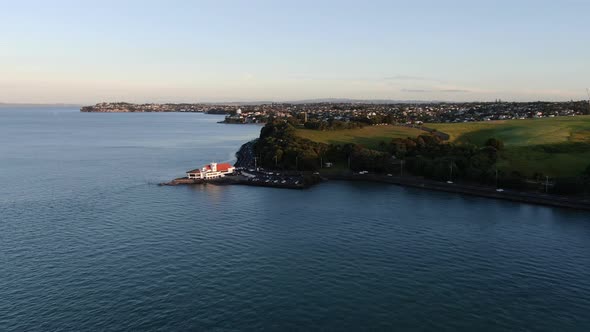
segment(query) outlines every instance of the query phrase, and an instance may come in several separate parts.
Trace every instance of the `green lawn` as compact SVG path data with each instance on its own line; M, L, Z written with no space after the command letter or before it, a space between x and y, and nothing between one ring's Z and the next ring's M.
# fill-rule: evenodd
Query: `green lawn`
M377 148L381 141L388 143L394 138L401 138L414 137L426 132L418 129L390 125L388 126L369 126L358 129L328 130L324 131L305 129L297 129L296 134L301 137L309 139L313 141L331 144L341 144L354 143L359 144L367 148Z
M563 176L578 176L590 163L590 116L577 116L536 119L495 121L447 124L426 124L425 126L436 129L451 136L451 141L457 143L470 143L481 145L489 138L494 137L504 141L506 147L502 154L498 167L507 172L517 171L530 176L538 172L552 177ZM297 135L318 142L338 144L355 143L360 144L368 148L377 148L381 141L388 142L393 138L401 138L412 137L425 133L418 129L396 126L373 126L359 129L328 131L321 131L302 129L296 131Z
M433 128L451 135L451 141L458 143L470 143L481 145L489 138L494 137L505 141L506 148L502 155L502 160L499 164L499 168L509 172L516 171L529 175L540 173L550 176L577 176L590 164L590 116L577 116L575 117L565 117L521 120L495 121L449 124L427 124L426 126Z
M428 124L425 126L437 129L450 135L452 141L463 143L468 142L480 145L484 143L488 138L493 137L503 140L507 146L524 146L546 144L552 144L568 142L590 142L590 116L578 116L574 117L565 117L534 119L478 122L449 124Z
M530 176L536 173L540 173L552 177L574 177L580 175L590 164L590 144L586 144L575 151L565 152L548 152L543 150L544 146L507 147L501 154L502 159L498 164L498 168L508 172L517 171L523 174ZM548 147L567 148L572 146L568 143L562 143L562 146L558 145Z

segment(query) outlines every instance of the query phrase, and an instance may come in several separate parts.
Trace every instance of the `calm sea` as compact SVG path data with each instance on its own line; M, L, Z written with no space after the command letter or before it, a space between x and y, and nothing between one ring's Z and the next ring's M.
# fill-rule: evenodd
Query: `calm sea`
M492 200L385 185L336 182L323 184L304 191L234 186L157 187L157 183L182 175L184 171L212 161L229 161L242 143L257 136L261 127L217 124L221 116L197 114L89 114L62 108L0 108L0 331L237 330L300 331L321 330L517 331L590 331L590 213Z

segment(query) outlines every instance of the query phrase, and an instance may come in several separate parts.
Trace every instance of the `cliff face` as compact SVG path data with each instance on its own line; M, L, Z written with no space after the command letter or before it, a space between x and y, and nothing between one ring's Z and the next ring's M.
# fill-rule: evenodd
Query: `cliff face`
M253 148L256 140L254 140L249 142L242 145L240 149L236 152L236 156L237 160L234 166L236 167L253 168L255 167L254 153Z

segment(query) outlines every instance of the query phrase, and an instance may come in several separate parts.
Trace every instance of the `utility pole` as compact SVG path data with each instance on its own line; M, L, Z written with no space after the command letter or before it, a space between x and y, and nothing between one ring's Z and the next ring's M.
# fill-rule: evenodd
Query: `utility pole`
M405 160L401 160L401 165L400 176L403 176L403 169L405 162Z
M546 177L545 190L546 188L545 192L548 193L549 178L547 175Z
M254 157L255 165L255 170L259 169L257 167L257 157Z
M450 167L450 174L449 181L453 182L452 181L452 173L453 167L451 162Z
M495 174L495 183L497 189L498 187L498 170L496 167Z
M590 88L587 88L588 101L589 113L590 115Z
M278 159L276 155L274 156L275 162L275 169L278 165Z
M323 157L320 156L320 168L323 168Z

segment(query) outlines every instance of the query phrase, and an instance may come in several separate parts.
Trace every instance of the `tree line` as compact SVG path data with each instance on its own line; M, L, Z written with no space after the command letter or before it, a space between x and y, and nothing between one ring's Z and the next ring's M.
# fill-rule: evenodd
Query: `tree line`
M410 174L436 180L447 181L461 180L488 185L497 185L504 188L523 189L537 189L543 182L542 175L536 175L537 179L528 178L517 172L507 173L497 168L501 152L504 148L504 142L495 138L488 139L483 146L468 144L457 144L446 142L436 133L424 133L417 137L395 138L388 142L381 142L377 149L370 149L358 144L325 144L298 137L292 124L286 121L275 120L266 124L261 130L260 137L254 145L254 152L258 158L258 165L268 169L307 171L315 171L320 169L323 163L330 162L336 164L345 165L353 171L367 171L379 173ZM590 164L585 172L575 179L553 179L551 183L551 192L565 194L590 192Z

